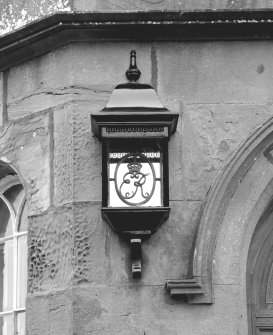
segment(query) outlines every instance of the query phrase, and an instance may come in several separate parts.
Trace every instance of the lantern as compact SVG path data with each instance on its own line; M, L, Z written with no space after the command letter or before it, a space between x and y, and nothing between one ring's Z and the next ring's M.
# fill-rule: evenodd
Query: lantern
M170 210L169 203L168 160L168 141L171 135L175 132L179 114L171 112L162 105L154 89L148 84L136 83L141 74L136 65L136 52L132 49L130 57L130 66L126 73L128 83L119 85L115 88L109 101L102 111L91 114L92 131L102 142L102 216L116 232L129 240L132 247L132 272L134 277L141 277L141 243L157 230L160 225L168 218Z

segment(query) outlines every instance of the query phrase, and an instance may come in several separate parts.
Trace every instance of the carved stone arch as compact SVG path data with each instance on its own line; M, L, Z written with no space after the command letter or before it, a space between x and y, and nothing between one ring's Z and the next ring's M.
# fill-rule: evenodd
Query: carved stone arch
M217 285L234 285L237 290L237 297L240 302L240 306L246 306L240 311L243 327L245 327L247 317L246 304L246 267L249 247L253 233L260 218L267 209L273 198L273 118L271 118L246 141L233 156L229 162L216 178L208 193L199 218L199 223L192 249L192 256L189 263L188 277L184 279L167 281L167 288L171 295L185 295L189 303L196 304L212 304L215 300L214 290Z
M249 322L249 332L252 334L262 334L266 333L268 335L273 334L273 205L272 201L267 210L261 217L253 235L250 246L248 256L247 271L246 275L247 295L248 318Z

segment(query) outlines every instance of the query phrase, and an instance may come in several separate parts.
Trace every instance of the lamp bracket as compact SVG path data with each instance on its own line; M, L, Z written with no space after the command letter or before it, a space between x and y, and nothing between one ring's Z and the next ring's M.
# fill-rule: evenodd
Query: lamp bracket
M142 269L141 270L142 262L142 253L141 244L142 242L140 238L135 238L130 240L131 244L131 252L132 270L132 274L133 278L140 278Z

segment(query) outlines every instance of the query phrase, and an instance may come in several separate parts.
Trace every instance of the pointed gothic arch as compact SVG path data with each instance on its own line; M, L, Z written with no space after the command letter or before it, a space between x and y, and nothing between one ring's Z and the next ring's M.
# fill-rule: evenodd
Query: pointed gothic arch
M253 234L249 250L248 257L246 280L247 294L248 320L249 320L249 334L264 334L268 335L273 334L273 203L271 202L267 209L260 219Z

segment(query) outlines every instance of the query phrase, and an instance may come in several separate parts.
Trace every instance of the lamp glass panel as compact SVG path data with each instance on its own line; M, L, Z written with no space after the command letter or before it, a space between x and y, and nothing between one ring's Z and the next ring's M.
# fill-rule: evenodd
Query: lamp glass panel
M129 148L124 148L125 150L109 150L108 155L108 207L129 207L142 206L146 207L153 206L162 206L162 152L157 148L136 148L132 150Z

